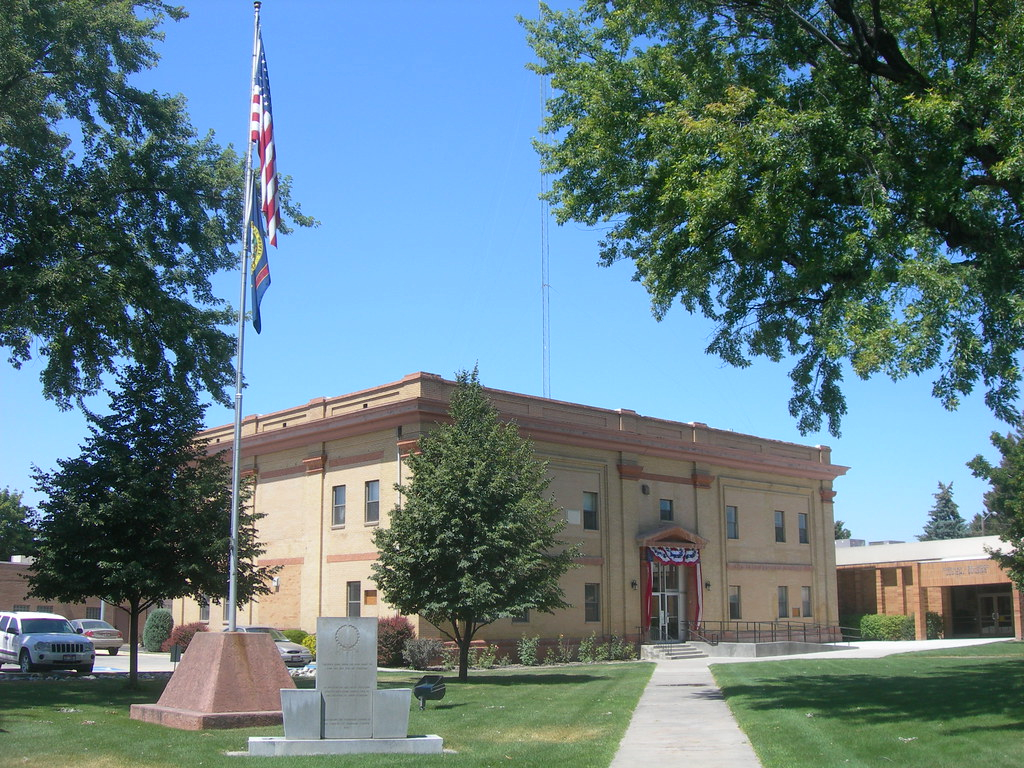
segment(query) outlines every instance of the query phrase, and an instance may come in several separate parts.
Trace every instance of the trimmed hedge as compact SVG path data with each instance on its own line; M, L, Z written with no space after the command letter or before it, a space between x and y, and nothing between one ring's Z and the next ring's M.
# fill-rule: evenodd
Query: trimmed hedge
M167 609L161 608L151 611L146 620L142 635L142 646L148 652L159 652L162 648L164 642L170 637L174 624L171 612Z
M287 629L282 631L289 641L298 644L302 644L304 639L309 635L304 630L298 629Z
M915 621L913 616L900 615L867 614L861 617L860 625L861 639L866 640L883 640L890 641L911 640L915 639Z

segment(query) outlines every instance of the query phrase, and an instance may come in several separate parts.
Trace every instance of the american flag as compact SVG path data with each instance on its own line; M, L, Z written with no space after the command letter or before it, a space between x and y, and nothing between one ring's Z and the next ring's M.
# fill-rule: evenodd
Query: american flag
M276 154L274 140L269 75L262 40L261 31L257 36L257 67L252 92L251 141L257 144L260 166L260 184L262 207L266 222L267 240L276 247L276 235L279 218L279 208L277 190Z

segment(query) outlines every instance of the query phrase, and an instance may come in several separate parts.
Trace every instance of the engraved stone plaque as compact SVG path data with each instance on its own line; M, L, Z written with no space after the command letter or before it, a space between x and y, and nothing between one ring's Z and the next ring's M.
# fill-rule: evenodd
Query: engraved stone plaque
M350 618L320 617L317 621L317 687L323 698L323 737L327 739L373 738L373 704L376 682L377 618Z

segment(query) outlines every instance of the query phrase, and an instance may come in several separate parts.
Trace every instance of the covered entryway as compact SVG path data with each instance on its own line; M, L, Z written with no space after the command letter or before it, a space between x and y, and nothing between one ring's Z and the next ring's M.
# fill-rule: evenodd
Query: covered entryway
M1014 637L1013 597L1011 589L998 585L980 585L951 588L951 598L953 613L952 636L957 637Z
M707 541L677 526L639 535L642 585L641 608L642 620L648 642L659 643L681 642L687 640L685 628L692 622L697 627L702 620L702 584L700 552Z

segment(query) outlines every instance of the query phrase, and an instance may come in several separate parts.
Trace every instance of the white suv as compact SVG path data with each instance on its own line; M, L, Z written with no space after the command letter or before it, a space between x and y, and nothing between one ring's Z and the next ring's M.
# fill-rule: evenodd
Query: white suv
M57 614L28 612L2 612L0 616L0 664L14 664L19 666L22 672L32 672L42 668L73 668L81 674L92 674L96 653L90 639L77 633L66 618Z

